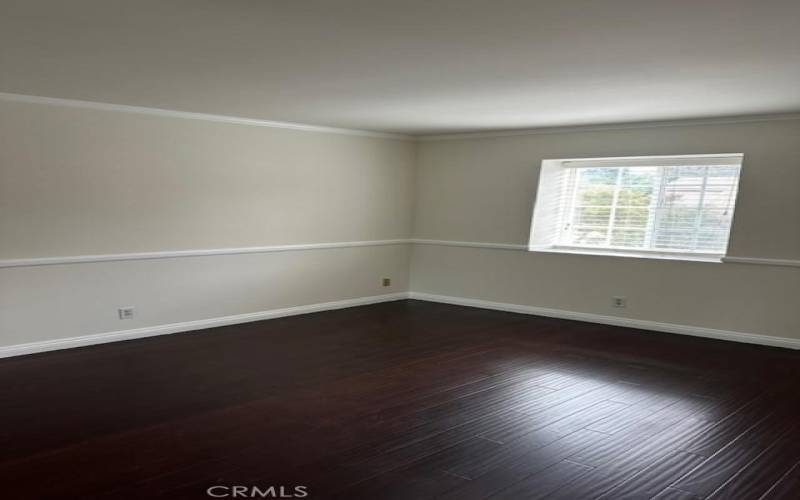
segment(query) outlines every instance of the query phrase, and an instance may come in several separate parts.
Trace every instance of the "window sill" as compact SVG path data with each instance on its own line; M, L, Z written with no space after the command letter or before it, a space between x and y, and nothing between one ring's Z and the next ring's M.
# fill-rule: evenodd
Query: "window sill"
M670 252L666 252L611 250L587 248L563 247L552 247L532 247L527 250L532 252L583 255L620 257L629 258L637 258L661 260L671 260L714 263L722 263L723 256L714 254L701 254Z

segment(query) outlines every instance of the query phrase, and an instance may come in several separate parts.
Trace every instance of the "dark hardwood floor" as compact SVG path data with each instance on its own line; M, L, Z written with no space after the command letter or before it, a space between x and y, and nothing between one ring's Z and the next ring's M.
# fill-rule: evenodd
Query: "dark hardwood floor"
M0 360L0 495L6 499L206 498L209 486L257 486L262 492L292 493L295 486L306 486L310 498L355 499L651 499L800 499L800 352L415 301L389 303L160 337ZM215 495L233 492L219 487Z

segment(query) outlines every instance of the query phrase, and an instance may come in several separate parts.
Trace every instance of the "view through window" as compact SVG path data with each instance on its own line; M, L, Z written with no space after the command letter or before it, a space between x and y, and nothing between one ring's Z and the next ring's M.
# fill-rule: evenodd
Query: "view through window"
M551 247L712 254L724 254L727 248L737 193L741 157L687 160L677 156L673 161L666 159L659 161L638 161L622 159L615 166L613 160L593 161L564 161L558 174L558 181L548 187L561 191L555 199L556 208L549 210L550 224L554 229L550 243Z

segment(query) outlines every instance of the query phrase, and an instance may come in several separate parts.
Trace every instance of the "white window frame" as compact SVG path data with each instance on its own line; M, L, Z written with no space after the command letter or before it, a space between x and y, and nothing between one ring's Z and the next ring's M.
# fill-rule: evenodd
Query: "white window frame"
M572 220L572 216L563 213L563 206L559 200L566 195L574 187L569 180L564 180L562 176L575 176L575 168L667 166L696 165L700 164L708 166L737 164L740 168L739 181L743 164L743 154L739 153L716 154L585 158L557 159L542 160L539 181L531 222L528 251L538 252L647 258L712 262L720 262L726 256L735 220L735 208L738 203L738 185L736 192L736 197L731 207L732 213L732 220L725 252L717 253L707 253L695 251L660 249L607 247L568 245L557 244L558 233L565 224L565 220ZM656 204L662 195L663 182L658 187L659 195L650 202ZM650 219L657 217L657 211L650 209ZM651 237L651 232L648 228L645 232L645 238ZM649 219L647 228L651 227L656 221ZM571 211L576 205L574 199L569 205ZM616 205L612 202L612 212ZM553 207L557 204L557 214ZM610 224L613 224L613 212ZM608 237L612 237L610 229Z

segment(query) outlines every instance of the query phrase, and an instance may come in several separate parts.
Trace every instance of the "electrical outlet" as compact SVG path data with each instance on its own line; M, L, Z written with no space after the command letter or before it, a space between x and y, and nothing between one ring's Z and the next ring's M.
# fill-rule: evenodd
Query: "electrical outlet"
M612 297L612 307L619 308L625 308L627 304L627 298L623 296L616 296Z
M134 307L123 307L118 309L118 315L120 320L131 319L133 319L134 315Z
M391 286L391 279L389 278L383 278L382 281L382 286L386 287Z

